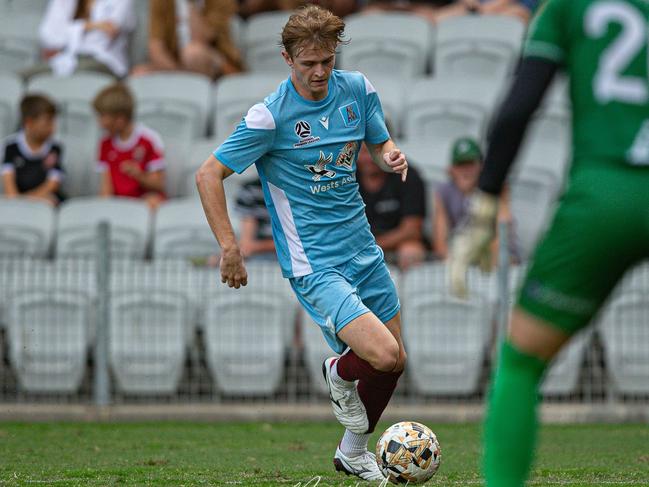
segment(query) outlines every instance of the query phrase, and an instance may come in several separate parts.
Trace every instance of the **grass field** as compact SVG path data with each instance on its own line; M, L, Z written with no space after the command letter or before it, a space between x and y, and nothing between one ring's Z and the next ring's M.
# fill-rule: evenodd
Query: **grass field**
M333 471L332 456L342 428L333 423L269 424L265 423L217 424L156 422L108 424L80 423L44 424L0 423L0 485L54 485L61 486L156 485L183 486L195 485L296 486L355 486L357 481ZM578 487L621 486L649 486L649 427L645 425L591 425L569 426L545 426L542 431L540 454L531 486L557 485ZM438 434L443 450L441 471L426 485L435 486L463 486L482 485L479 469L480 425L429 425ZM369 444L374 444L379 434L378 427ZM381 424L381 431L389 424Z

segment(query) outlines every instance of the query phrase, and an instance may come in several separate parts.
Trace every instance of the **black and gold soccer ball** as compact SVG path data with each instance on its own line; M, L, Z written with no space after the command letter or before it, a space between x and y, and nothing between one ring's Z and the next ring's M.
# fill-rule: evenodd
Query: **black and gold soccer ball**
M389 481L396 484L402 483L419 484L426 482L437 472L441 461L441 450L436 435L426 426L417 422L405 421L390 426L380 437L376 446L376 456L378 467Z

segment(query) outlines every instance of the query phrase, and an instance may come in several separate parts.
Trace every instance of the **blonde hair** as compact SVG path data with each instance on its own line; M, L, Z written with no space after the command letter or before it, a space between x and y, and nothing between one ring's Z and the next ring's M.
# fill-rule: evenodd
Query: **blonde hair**
M131 121L135 108L135 100L129 88L123 83L117 82L101 90L96 96L93 101L93 106L96 112L101 115L105 114L112 115L123 115Z
M349 41L344 40L344 34L345 24L343 20L329 11L316 5L309 5L299 9L291 15L281 33L281 45L292 59L300 50L312 44L319 48L323 48L334 51L340 43L345 44Z

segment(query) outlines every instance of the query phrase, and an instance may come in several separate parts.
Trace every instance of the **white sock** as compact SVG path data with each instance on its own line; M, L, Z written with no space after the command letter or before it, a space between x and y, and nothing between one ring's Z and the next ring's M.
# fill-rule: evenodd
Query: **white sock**
M336 360L331 368L330 375L331 377L336 383L345 387L351 387L355 385L355 381L347 381L340 377L337 370L338 360Z
M360 455L367 451L367 445L370 434L356 434L345 429L345 432L340 443L339 447L343 454L349 457L355 457Z

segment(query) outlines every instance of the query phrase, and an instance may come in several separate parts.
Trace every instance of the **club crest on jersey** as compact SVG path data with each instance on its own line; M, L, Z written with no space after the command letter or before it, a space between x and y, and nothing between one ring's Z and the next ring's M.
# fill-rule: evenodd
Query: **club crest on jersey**
M141 162L144 160L146 153L146 148L140 145L134 149L133 154L133 159L137 161L137 162Z
M307 121L301 120L295 124L294 129L295 133L300 139L300 141L294 144L293 147L297 148L319 141L321 137L312 136L312 130L310 125Z
M339 111L342 117L344 123L346 127L351 128L355 127L359 124L360 120L360 113L357 102L355 101L339 108Z
M345 145L341 150L337 157L335 165L338 166L342 166L348 169L352 169L353 164L355 157L355 155L359 145L357 141L352 141L345 144Z
M317 182L323 177L332 178L336 176L336 172L331 170L326 169L326 165L332 163L333 157L332 153L325 157L324 151L320 151L320 155L318 160L315 164L311 165L305 165L305 168L313 174L312 179Z

